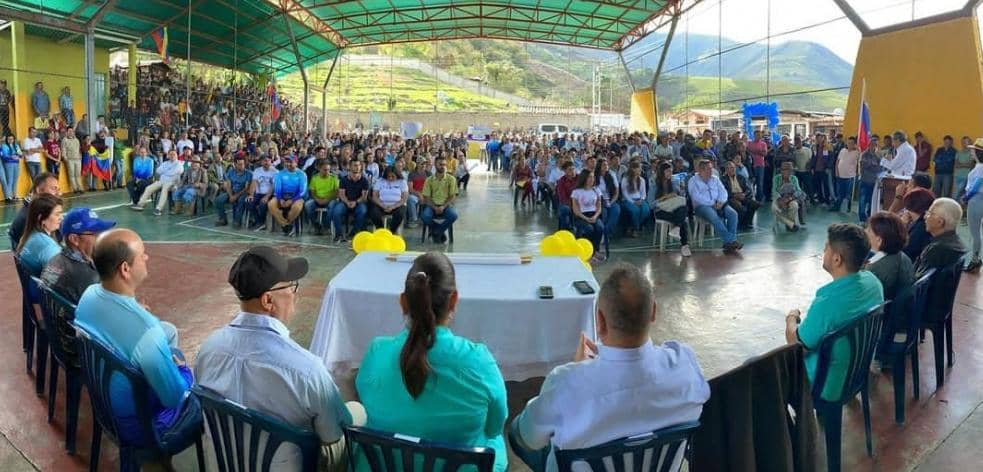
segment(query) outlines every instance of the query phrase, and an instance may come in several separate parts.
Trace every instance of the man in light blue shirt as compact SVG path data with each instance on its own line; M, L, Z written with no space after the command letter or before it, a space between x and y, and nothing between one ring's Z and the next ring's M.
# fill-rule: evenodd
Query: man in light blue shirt
M132 164L131 181L126 184L127 190L134 205L139 204L139 198L151 183L153 178L156 159L149 154L146 146L141 145L137 149L132 157Z
M268 208L274 219L280 225L284 235L294 235L298 232L294 224L303 211L305 198L307 194L308 182L306 174L298 169L296 157L288 155L284 159L284 169L277 173L274 182L273 198L269 199Z
M152 200L153 196L157 191L161 192L154 214L159 217L168 204L168 197L172 189L176 187L180 182L181 176L184 171L184 163L178 160L178 152L172 149L167 154L168 159L159 166L156 171L158 180L146 187L137 204L131 206L131 210L142 211L145 205Z
M650 339L650 328L656 314L652 285L640 270L630 265L622 265L615 268L600 289L596 318L601 345L597 346L583 334L572 363L556 367L546 378L538 396L532 399L510 425L509 438L513 451L535 471L557 471L555 459L549 450L588 448L611 441L654 431L676 425L698 421L710 391L692 348L674 341L655 346Z
M717 176L713 174L713 166L710 160L699 160L697 167L697 174L690 178L688 184L688 193L693 206L695 215L709 222L720 236L723 242L724 253L734 253L744 246L737 240L738 213L728 205L727 191Z
M91 337L114 350L143 374L153 394L150 402L157 438L143 438L139 424L147 419L137 417L131 387L122 376L113 377L110 392L114 415L121 426L121 435L129 442L149 446L160 446L166 453L175 454L193 444L201 429L202 421L199 403L188 392L194 382L191 372L177 348L177 334L174 326L160 321L135 299L135 292L147 276L147 256L142 240L135 232L125 229L115 229L102 234L97 240L92 257L101 282L86 289L79 301L76 312L76 326Z
M308 261L302 258L286 258L267 246L256 246L241 254L230 270L228 279L240 301L240 313L226 326L212 333L202 345L197 356L195 371L200 385L228 399L297 427L314 431L324 444L322 462L331 468L344 464L344 447L342 427L353 424L353 418L322 361L292 340L286 324L294 314L296 292L300 281L308 272ZM292 448L275 454L272 470L299 470L301 460L299 450ZM358 423L364 423L364 412L358 404L352 404Z

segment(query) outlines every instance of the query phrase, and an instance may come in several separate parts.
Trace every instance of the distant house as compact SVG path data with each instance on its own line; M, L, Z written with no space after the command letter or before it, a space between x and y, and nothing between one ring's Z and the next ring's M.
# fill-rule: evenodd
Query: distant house
M660 118L659 126L662 131L674 132L680 129L689 134L697 135L708 129L715 131L724 130L731 132L744 129L744 117L740 110L691 109L680 112L668 113ZM793 136L797 134L801 136L811 135L817 133L841 132L843 128L843 115L834 113L793 110L781 110L779 116L778 133ZM768 126L764 119L755 119L752 123L753 129L764 129Z

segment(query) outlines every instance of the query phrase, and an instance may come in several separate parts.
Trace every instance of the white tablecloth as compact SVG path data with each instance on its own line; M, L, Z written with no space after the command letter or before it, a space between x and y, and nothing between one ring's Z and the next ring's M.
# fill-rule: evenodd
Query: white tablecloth
M573 281L586 280L599 292L598 284L592 275L575 257L535 257L529 264L515 265L455 264L460 303L451 330L456 334L486 345L495 357L505 379L519 381L548 374L553 367L571 361L582 331L595 338L594 310L596 295L580 295L572 286ZM359 255L331 280L325 294L311 344L311 352L321 357L330 372L337 377L347 378L358 367L370 341L377 336L394 335L404 328L404 320L398 302L411 263L387 261L384 253L366 252ZM553 286L554 299L539 299L536 292L541 285Z

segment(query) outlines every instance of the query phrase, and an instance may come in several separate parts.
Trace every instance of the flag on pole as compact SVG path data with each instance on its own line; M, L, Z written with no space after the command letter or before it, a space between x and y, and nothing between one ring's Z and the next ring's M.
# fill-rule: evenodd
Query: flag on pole
M158 53L162 57L165 64L169 63L169 56L167 51L168 47L168 31L166 26L152 32L151 36L156 46Z
M861 107L859 118L857 140L858 146L861 152L866 152L870 145L871 136L870 115L869 107L866 101L865 92L865 80L863 81Z

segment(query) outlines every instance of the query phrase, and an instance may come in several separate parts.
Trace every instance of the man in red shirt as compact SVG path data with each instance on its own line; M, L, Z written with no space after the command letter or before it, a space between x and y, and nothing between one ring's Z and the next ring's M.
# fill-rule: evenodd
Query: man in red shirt
M48 164L48 171L53 175L58 176L61 159L60 137L58 131L53 130L48 132L48 138L43 145Z
M923 132L919 131L915 135L916 143L915 147L917 156L916 163L916 172L920 172L927 173L929 169L932 158L933 147L924 137Z
M559 229L573 230L573 213L571 203L571 197L572 191L576 188L577 178L573 162L566 161L561 165L564 175L557 180L556 189L556 193L558 204Z

